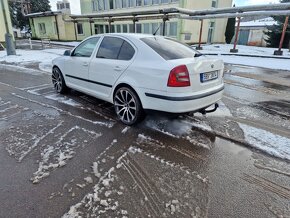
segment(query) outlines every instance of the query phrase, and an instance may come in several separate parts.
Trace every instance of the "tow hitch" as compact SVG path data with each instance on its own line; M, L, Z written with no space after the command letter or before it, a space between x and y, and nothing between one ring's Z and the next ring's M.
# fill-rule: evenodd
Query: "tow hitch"
M208 107L200 110L199 112L204 115L208 114L206 113L211 113L216 111L219 106L219 105L220 104L216 103L215 102L214 107L215 108L207 110L207 108L212 107L210 106Z

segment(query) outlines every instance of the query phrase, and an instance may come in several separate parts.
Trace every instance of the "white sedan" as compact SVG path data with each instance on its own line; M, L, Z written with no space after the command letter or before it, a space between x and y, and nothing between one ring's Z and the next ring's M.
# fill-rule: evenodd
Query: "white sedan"
M198 55L193 49L173 39L160 36L137 34L104 34L92 36L86 39L71 51L67 50L63 56L53 60L52 81L55 88L58 93L64 93L68 87L114 104L115 111L119 119L126 125L132 125L142 120L146 110L152 110L173 113L183 113L200 111L204 112L209 106L216 104L222 97L224 87L223 78L224 63L220 60L206 57Z

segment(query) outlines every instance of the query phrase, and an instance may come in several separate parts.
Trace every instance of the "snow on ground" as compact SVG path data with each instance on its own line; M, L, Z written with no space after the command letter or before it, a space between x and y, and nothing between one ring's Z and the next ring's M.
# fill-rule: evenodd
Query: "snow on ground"
M250 143L252 146L269 154L280 158L290 160L290 139L288 138L277 135L262 129L260 129L240 123L239 126L243 129L245 136L246 141Z
M229 52L233 48L233 44L215 44L211 45L204 45L203 50L199 51L204 54L216 54L217 57L223 59L225 63L234 64L238 64L252 66L274 69L289 70L290 68L290 53L287 49L283 49L284 52L282 57L285 59L277 59L278 56L273 55L274 51L278 49L274 48L269 48L252 46L248 46L238 45L237 47L239 51L238 55L252 55L268 57L269 58L253 57L236 56ZM208 57L216 57L211 55ZM274 56L276 58L270 58Z
M25 50L17 49L16 51L16 55L13 55L7 56L6 51L0 51L0 62L9 63L9 64L13 64L24 67L30 64L35 63L39 63L39 68L44 71L47 72L51 72L52 62L53 59L58 57L62 55L64 53L65 49L55 49L35 50Z

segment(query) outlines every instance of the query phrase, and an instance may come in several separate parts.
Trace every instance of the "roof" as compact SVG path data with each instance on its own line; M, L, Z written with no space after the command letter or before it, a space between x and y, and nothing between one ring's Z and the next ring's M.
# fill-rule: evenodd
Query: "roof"
M63 13L60 11L47 11L45 12L40 12L27 14L26 17L42 17L53 16L58 15Z

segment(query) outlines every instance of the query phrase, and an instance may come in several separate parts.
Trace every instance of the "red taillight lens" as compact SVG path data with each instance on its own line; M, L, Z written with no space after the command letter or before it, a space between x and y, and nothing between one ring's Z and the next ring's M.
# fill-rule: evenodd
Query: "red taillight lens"
M185 65L181 65L181 66L176 67L173 69L171 71L169 75L168 82L167 86L170 87L185 87L190 86L190 82L189 73L187 68Z

